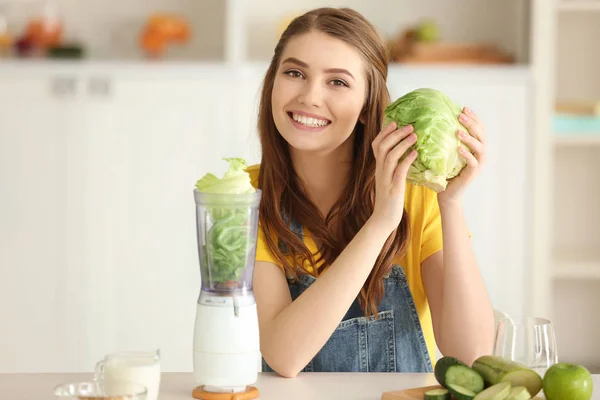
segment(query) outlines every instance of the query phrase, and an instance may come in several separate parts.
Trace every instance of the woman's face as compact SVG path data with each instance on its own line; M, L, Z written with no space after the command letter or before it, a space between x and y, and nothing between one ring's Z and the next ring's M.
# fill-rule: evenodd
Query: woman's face
M354 48L342 41L317 31L293 37L288 43L282 55L279 67L275 77L272 98L273 117L277 129L293 150L326 153L333 151L351 136L364 105L366 89L365 67L362 57Z

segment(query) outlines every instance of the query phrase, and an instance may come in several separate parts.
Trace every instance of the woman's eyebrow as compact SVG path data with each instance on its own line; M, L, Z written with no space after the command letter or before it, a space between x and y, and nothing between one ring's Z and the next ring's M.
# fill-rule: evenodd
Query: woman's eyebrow
M308 64L294 57L288 57L281 63L284 64L289 63L297 65L304 68L309 68ZM355 79L353 75L347 70L342 68L330 68L325 70L324 71L324 72L329 73L341 73L347 75L353 79Z
M307 68L309 67L308 64L296 58L292 57L287 57L282 63L282 64L289 63L295 64L302 67Z

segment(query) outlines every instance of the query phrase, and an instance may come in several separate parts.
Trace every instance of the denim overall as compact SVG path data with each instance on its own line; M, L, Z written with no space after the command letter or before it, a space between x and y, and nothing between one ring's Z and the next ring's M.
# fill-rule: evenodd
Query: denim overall
M385 279L385 294L379 306L379 319L365 317L356 298L340 323L326 343L302 371L307 372L432 372L432 365L419 319L408 283L402 267L394 264L390 273ZM317 279L310 275L300 275L295 282L287 281L293 302ZM302 226L293 219L290 227L299 238L303 240ZM266 372L274 372L262 358L262 370Z

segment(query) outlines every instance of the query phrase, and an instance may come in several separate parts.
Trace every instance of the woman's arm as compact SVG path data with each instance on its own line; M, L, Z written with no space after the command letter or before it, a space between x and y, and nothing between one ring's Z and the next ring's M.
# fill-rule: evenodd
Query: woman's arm
M422 269L423 280L431 311L434 332L439 350L446 356L453 356L470 365L478 357L484 354L491 354L495 329L493 309L474 255L461 204L445 204L441 203L440 208L443 236L443 250L432 255L423 262Z
M285 276L281 268L271 263L257 262L254 274L254 290L258 308L261 348L262 355L271 368L284 377L295 377L325 344L344 316L365 282L389 234L369 220L363 227L327 271L293 302L290 293Z
M459 131L457 136L473 153L462 147L460 151L466 162L466 166L460 174L450 181L446 189L437 196L441 216L443 240L443 250L431 256L423 262L422 269L423 280L431 310L434 331L438 347L443 354L453 356L470 365L478 356L492 353L495 326L493 309L474 255L462 207L462 196L469 183L478 175L485 161L485 128L475 113L465 107L459 117L460 122L469 132Z

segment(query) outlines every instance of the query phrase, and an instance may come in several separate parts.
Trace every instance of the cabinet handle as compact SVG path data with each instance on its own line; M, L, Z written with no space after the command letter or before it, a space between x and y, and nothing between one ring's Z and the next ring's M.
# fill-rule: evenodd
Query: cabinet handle
M88 83L88 91L91 96L98 97L107 97L111 95L112 91L112 86L110 80L107 78L91 78Z
M59 78L52 79L51 88L51 93L56 97L64 98L73 96L75 94L77 83L76 79L72 77L63 77Z

